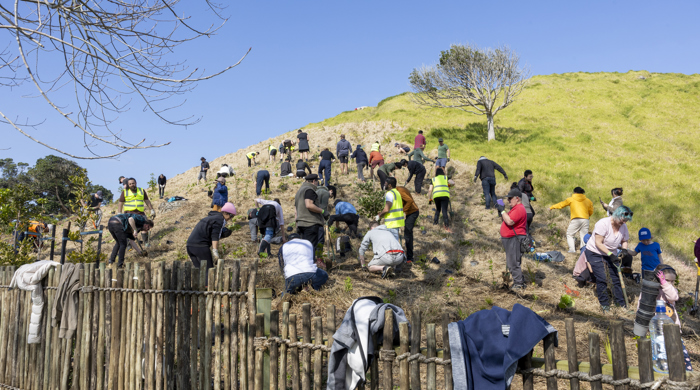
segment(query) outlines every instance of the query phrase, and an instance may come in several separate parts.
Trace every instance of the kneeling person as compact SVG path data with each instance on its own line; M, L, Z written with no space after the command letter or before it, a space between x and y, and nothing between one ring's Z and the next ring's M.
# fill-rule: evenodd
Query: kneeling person
M374 272L381 273L383 278L394 274L392 268L403 263L405 258L403 249L391 230L384 225L381 225L377 222L372 222L370 226L370 231L366 233L361 244L358 255L361 266L365 268L364 259L364 254L371 243L374 254L373 258L367 265L369 271Z
M350 231L350 236L353 238L359 238L357 229L358 227L359 217L355 208L352 204L338 199L333 203L337 214L329 216L328 223L330 227L335 221L337 230L338 228L339 222L345 222Z
M325 284L328 279L328 274L323 270L318 268L314 261L314 248L310 241L301 238L299 234L294 233L289 236L290 240L280 247L278 254L279 265L285 279L285 293L294 294L300 292L305 284L309 283L314 290L320 290L321 286Z

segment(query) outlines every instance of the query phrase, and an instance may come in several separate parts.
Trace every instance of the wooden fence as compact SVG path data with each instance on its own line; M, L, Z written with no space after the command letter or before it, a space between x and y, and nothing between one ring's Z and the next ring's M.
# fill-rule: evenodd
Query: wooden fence
M208 271L208 279L188 262L175 262L169 266L131 263L116 271L92 264L79 264L80 289L75 337L58 339L58 327L52 327L50 316L62 270L60 266L50 271L45 281L41 344L27 344L27 330L31 308L30 292L7 288L16 267L0 267L0 280L4 288L0 289L0 388L30 390L66 389L109 390L153 389L232 390L320 390L326 386L327 364L333 334L340 319L333 306L326 307L325 318L311 315L311 304L302 304L300 319L284 303L282 313L271 310L271 290L256 288L257 262L244 267L240 261L225 260ZM409 312L411 333L407 323L398 324L400 345L393 345L393 315L386 316L384 340L368 373L366 387L372 389L453 389L447 325L451 320L447 313L443 315L439 330L435 323L423 325L420 312ZM590 381L592 389L601 389L604 383L614 384L616 390L654 381L649 340L639 341L639 367L628 367L621 320L611 322L612 364L601 365L599 334L589 333L589 362L577 362L573 319L566 319L567 360L555 361L553 337L544 338L544 358L525 357L518 363L524 389L534 389L534 376L546 376L546 389L556 389L558 378L569 380L571 389L579 389L579 381ZM686 380L679 330L675 324L665 328L671 380L678 382ZM664 380L680 389L687 385ZM438 349L438 339L442 340L443 349Z

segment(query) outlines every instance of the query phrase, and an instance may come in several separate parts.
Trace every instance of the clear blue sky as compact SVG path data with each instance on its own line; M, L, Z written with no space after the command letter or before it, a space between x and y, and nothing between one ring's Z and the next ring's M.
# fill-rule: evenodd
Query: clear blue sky
M194 115L203 118L199 124L186 128L166 125L153 116L144 114L142 104L135 99L130 111L122 116L116 124L126 139L134 141L146 138L148 142L172 142L169 147L130 152L116 160L77 161L87 169L92 180L111 189L116 189L118 175L135 176L144 186L150 172L171 177L199 163L200 156L212 159L276 135L363 105L376 105L380 100L409 90L408 75L413 68L435 62L440 52L454 43L472 43L484 48L506 44L516 50L534 75L581 71L585 72L643 70L654 72L697 73L700 62L699 32L696 19L700 12L698 1L658 2L496 2L345 2L309 1L305 2L236 2L223 12L231 18L217 36L181 47L172 59L186 59L191 66L215 71L235 62L250 46L254 49L240 66L217 78L200 84L178 111L182 116ZM45 122L32 134L72 152L84 154L81 135L43 107L45 103L36 98L23 98L17 93L4 90L0 102L3 111L15 117ZM2 137L0 148L12 147L9 151L0 151L0 158L8 157L31 164L51 151L25 138L8 126L0 125ZM200 12L202 2L182 1L185 13ZM10 35L4 33L5 42L12 44Z

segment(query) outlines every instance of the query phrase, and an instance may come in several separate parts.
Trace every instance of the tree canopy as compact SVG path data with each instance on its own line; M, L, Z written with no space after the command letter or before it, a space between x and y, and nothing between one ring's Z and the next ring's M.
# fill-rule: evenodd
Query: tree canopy
M418 104L431 107L454 108L478 115L486 115L488 124L488 141L495 140L494 115L514 102L525 86L529 75L528 70L519 66L520 59L516 53L506 46L495 49L481 49L475 46L465 45L452 45L450 49L441 52L438 64L413 70L408 78L414 91L414 101Z

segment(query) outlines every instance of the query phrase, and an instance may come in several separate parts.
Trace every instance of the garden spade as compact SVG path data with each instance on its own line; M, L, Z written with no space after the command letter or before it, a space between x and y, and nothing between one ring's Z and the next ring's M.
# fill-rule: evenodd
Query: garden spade
M335 260L335 257L334 244L331 240L331 236L329 231L329 227L326 225L324 225L325 237L325 239L328 244L328 259L326 262L326 270L329 271L332 267Z
M696 261L695 265L698 270L696 283L696 287L694 297L694 303L690 311L690 314L695 317L698 312L698 291L700 287L700 267Z

